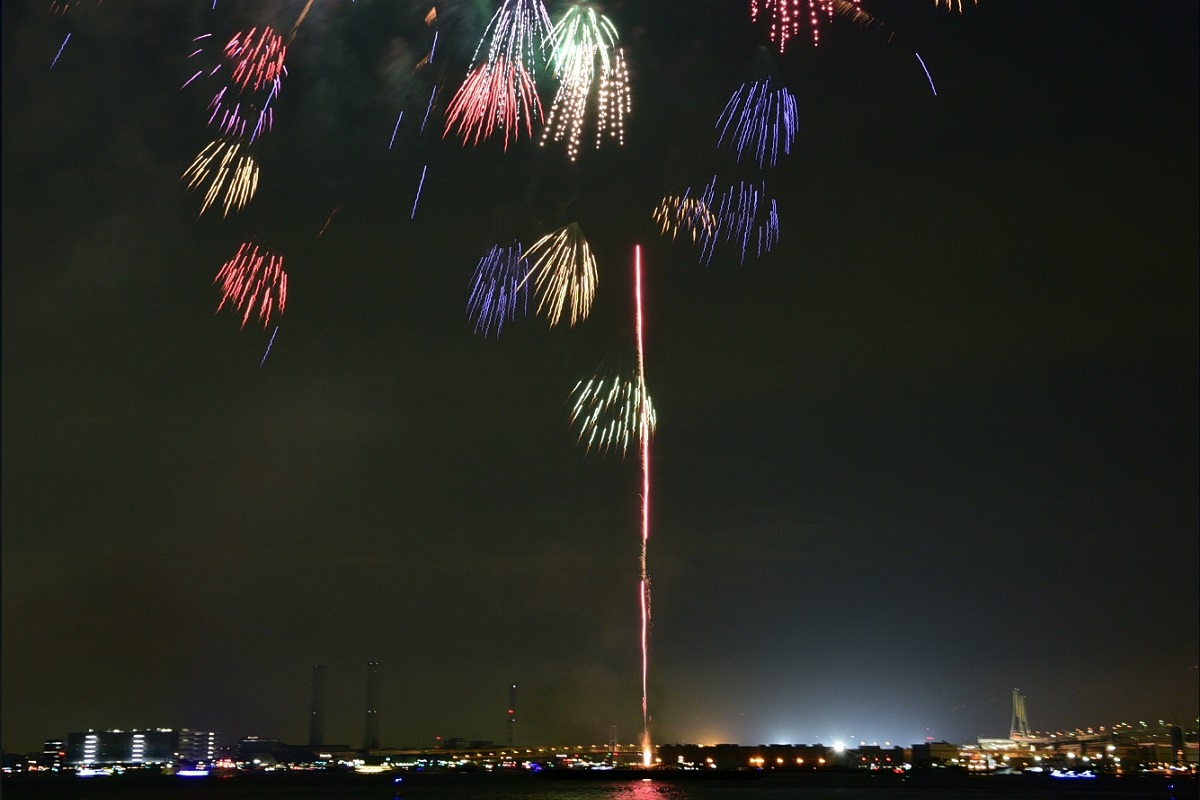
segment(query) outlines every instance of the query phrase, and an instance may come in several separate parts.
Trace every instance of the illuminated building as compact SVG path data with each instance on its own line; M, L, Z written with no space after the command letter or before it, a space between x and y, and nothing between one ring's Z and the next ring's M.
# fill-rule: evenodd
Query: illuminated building
M76 732L69 733L66 742L64 763L70 765L140 765L169 764L179 760L200 761L212 759L216 750L216 733L183 729L159 728L142 730L115 730Z
M215 759L217 748L217 736L215 732L205 732L183 728L178 731L178 740L175 751L178 760L188 762L210 762Z
M44 741L42 754L39 760L39 766L46 769L55 770L61 769L64 763L66 755L66 746L64 741L60 739L50 739Z

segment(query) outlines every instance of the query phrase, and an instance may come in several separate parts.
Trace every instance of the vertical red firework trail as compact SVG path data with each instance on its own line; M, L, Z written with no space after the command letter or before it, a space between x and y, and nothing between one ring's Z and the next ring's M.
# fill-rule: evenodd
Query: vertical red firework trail
M644 365L641 246L635 245L634 254L635 277L636 327L638 373L642 400L639 415L642 474L642 502L640 574L641 639L642 661L642 705L643 727L641 746L644 766L649 766L652 758L647 695L649 618L650 612L649 582L647 568L647 549L649 534L650 483L650 422L646 391Z

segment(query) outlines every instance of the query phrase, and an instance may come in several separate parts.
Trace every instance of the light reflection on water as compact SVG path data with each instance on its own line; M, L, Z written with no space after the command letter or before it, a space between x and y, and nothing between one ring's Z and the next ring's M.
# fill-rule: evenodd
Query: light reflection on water
M805 800L957 800L963 796L976 800L1129 800L1196 800L1196 780L1121 780L1109 785L1097 780L1094 786L1071 782L996 777L986 778L920 777L876 784L861 777L829 783L814 776L772 776L757 780L690 780L686 781L622 780L545 780L530 776L430 776L406 775L401 795L394 794L393 776L342 777L313 776L303 779L224 781L205 779L196 781L167 778L129 782L120 778L31 781L5 779L2 788L4 800L251 800L531 800Z
M738 797L737 793L699 794L688 790L699 787L683 786L646 779L626 782L601 780L565 781L528 780L498 780L421 785L417 782L408 785L404 794L400 796L401 800L449 800L454 797L469 800L703 800Z
M612 800L686 800L687 795L679 790L678 786L646 779L634 783L612 786L613 792L608 797Z

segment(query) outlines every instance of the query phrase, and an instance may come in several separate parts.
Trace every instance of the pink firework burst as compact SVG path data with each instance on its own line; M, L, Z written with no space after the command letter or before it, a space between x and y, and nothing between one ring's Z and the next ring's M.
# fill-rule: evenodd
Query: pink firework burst
M841 13L856 16L861 0L751 0L751 19L756 22L761 15L769 20L768 38L777 46L780 53L785 51L788 41L799 34L806 25L811 31L813 45L818 47L820 40L820 29L822 24L830 22L836 14Z
M474 145L491 136L499 126L504 131L504 149L508 146L510 138L518 138L523 127L527 136L532 136L533 122L542 120L542 109L533 78L521 62L500 55L494 60L483 63L473 68L450 102L446 112L446 126L443 139L456 127L465 147L469 140Z
M219 85L208 105L210 126L218 129L223 135L253 140L272 127L272 104L279 93L286 70L284 63L286 48L281 37L268 27L260 31L255 29L235 34L218 54L207 52L205 46L212 38L212 34L204 34L193 39L197 47L188 57L210 61L209 67L200 66L180 87L185 88L199 79L214 81Z
M244 91L257 91L265 87L269 87L284 75L284 60L286 48L283 38L268 26L260 30L255 28L235 34L224 48L225 59L232 65L232 81Z
M283 268L283 257L250 242L245 242L240 247L236 255L222 266L213 282L221 287L222 297L217 309L218 313L228 303L242 312L242 328L253 314L257 313L265 330L273 313L282 313L286 304L287 284L287 275Z

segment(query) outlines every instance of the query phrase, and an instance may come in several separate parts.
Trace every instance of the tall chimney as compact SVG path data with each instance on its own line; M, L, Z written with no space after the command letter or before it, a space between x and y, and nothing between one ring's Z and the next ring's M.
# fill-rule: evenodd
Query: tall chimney
M370 662L368 666L364 745L364 750L375 750L379 748L379 725L378 716L379 694L379 662Z
M510 694L508 711L507 716L507 727L508 745L510 748L514 746L515 737L516 721L517 685L515 683L510 686Z
M324 731L325 699L325 664L316 664L313 668L313 678L309 738L308 743L310 747L319 747L323 745Z

